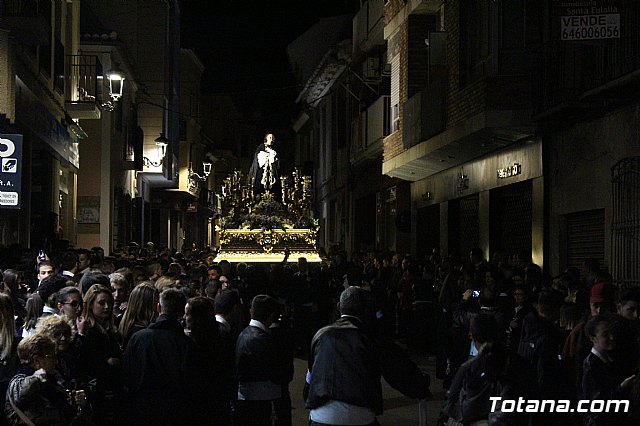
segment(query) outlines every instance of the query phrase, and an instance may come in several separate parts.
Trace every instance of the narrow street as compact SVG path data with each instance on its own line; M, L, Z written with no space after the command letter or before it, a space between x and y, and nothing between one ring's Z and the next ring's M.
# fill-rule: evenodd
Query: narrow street
M405 397L391 387L383 379L384 414L377 418L381 426L418 426L418 401ZM307 364L306 360L299 358L295 358L295 375L290 387L292 402L292 417L294 426L308 425L309 411L305 409L302 394ZM414 356L414 361L431 376L431 391L435 398L427 403L427 425L435 425L441 407L444 394L442 390L442 380L435 380L435 356L429 358Z

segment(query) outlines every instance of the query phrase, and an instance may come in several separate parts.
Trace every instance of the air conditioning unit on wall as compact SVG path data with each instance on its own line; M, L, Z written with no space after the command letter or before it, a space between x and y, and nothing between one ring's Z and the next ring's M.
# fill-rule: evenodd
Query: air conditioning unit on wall
M378 57L368 57L363 64L363 78L366 80L378 80L380 77L380 61Z

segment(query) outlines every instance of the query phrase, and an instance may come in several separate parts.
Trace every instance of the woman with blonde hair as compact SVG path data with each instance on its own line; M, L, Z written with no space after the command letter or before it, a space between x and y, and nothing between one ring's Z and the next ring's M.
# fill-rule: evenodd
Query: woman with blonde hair
M84 390L77 390L73 391L70 399L65 387L58 383L55 376L56 360L56 343L52 338L43 334L37 333L21 341L17 349L22 364L11 381L7 395L9 402L6 407L6 416L11 424L23 424L70 425L74 420L78 408L89 408Z
M76 324L80 337L81 349L79 358L78 371L81 382L94 384L88 393L89 399L94 409L96 416L96 421L106 424L114 424L116 421L114 417L121 393L121 372L120 363L122 352L119 342L120 337L114 324L113 311L114 301L110 287L100 284L94 284L89 288L84 296L82 317L79 317Z
M36 329L36 334L43 334L52 338L56 343L57 370L64 385L69 388L73 388L73 382L78 383L77 368L79 352L79 348L75 340L75 332L70 319L65 316L51 315L40 319L37 324Z
M161 293L168 288L176 287L177 283L176 284L176 279L165 275L158 278L155 283L155 286L159 293Z
M159 292L151 282L143 282L134 288L129 297L128 306L119 325L119 332L122 337L122 342L123 350L126 349L127 344L132 335L148 326L153 320L157 314L157 305L159 301Z
M4 404L6 392L9 382L14 375L20 364L17 354L17 348L19 340L16 333L13 303L10 296L0 292L0 395L0 399L3 403L2 408Z

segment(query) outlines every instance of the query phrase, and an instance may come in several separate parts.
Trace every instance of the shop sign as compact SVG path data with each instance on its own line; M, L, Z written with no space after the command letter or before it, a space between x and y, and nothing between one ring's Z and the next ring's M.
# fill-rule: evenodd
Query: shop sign
M21 209L21 190L22 168L22 155L23 135L19 134L0 134L0 209Z
M517 163L514 163L513 165L498 169L497 171L497 175L498 179L504 179L519 175L522 173L522 168L521 164Z
M620 38L621 31L619 7L616 5L612 5L610 1L600 0L595 0L579 1L576 0L572 1L560 1L560 22L561 40L566 41L592 40L605 39L615 39Z
M198 203L196 202L192 202L187 205L186 212L191 213L197 213L198 211Z

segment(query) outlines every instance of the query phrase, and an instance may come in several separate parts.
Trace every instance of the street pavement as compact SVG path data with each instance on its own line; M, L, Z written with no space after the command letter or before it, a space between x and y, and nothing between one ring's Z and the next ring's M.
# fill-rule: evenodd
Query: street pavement
M384 414L377 417L381 426L419 426L418 400L407 398L389 386L383 379L382 384L384 403ZM302 395L307 365L307 360L300 358L295 358L294 363L295 370L294 379L290 386L290 390L292 402L292 410L293 426L299 426L308 425L309 410L305 409ZM435 379L435 357L428 357L412 355L413 359L423 371L427 372L431 377L431 384L430 388L435 398L427 402L427 424L431 426L435 425L442 405L444 394L441 380Z

